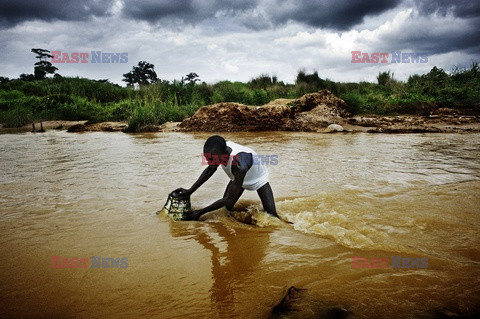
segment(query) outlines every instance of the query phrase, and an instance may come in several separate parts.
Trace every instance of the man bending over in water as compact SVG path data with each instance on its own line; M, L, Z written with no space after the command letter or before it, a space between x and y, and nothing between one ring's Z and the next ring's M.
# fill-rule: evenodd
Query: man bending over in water
M268 181L268 171L264 164L254 160L255 152L249 148L230 141L226 141L223 137L216 135L208 138L204 145L204 157L208 160L208 165L195 183L188 190L181 188L179 196L185 195L189 196L210 178L215 172L220 165L231 180L228 185L222 198L202 209L193 211L189 219L196 220L205 213L225 207L229 210L231 210L242 194L245 189L257 192L261 200L264 210L268 213L278 218L277 214L272 190Z

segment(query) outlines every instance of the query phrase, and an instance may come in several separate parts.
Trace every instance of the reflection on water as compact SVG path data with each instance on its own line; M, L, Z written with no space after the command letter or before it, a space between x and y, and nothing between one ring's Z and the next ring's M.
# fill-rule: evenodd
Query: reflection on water
M269 239L269 232L256 230L251 228L241 227L233 228L227 220L225 223L214 222L209 224L208 227L199 227L187 229L173 224L170 230L173 237L187 237L192 238L198 242L211 256L211 263L212 285L210 289L212 312L221 318L227 318L236 313L235 307L241 297L237 296L244 288L255 283L255 278L257 271L262 268L261 262L264 258Z
M231 215L222 209L207 215L204 222L175 222L156 214L173 188L190 186L203 170L200 153L207 134L164 133L136 135L98 133L76 134L50 131L44 134L0 134L0 253L5 261L0 264L2 293L0 308L0 317L46 316L50 317L137 316L164 317L267 318L287 288L293 285L305 289L289 318L317 318L333 307L343 307L352 312L352 318L393 317L431 317L440 311L473 315L480 305L480 242L479 235L480 151L478 134L382 135L357 134L327 135L304 133L227 133L225 137L250 146L260 154L278 154L279 163L269 167L271 184L275 195L279 214L293 225L282 223L263 213L256 192L245 192ZM128 269L51 269L51 256L128 258ZM351 269L351 256L370 258L398 256L429 259L429 267L425 269ZM222 196L229 179L220 171L191 197L193 208L205 206ZM247 218L255 221L256 226L241 224Z

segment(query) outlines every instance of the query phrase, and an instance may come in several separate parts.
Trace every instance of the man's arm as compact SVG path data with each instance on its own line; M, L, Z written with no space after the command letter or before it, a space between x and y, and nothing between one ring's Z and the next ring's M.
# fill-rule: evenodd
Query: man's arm
M191 188L187 190L182 188L177 189L176 191L178 192L178 196L189 196L194 192L210 178L216 171L218 167L218 166L214 165L210 165L206 167L206 168L202 173L195 183L193 184Z
M210 178L216 171L218 167L219 166L213 165L209 165L202 173L198 179L191 187L188 191L189 194L192 194L194 192Z
M252 154L246 153L238 153L236 159L237 165L232 165L232 174L234 175L234 179L230 186L227 190L223 197L210 205L202 209L198 210L192 212L190 217L194 220L198 219L200 216L211 211L216 210L225 206L233 205L232 201L236 201L243 189L242 185L246 175L248 171L252 165Z

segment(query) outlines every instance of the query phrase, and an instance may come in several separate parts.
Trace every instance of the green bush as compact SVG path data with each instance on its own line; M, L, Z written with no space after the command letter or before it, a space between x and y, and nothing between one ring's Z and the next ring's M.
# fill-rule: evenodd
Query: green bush
M191 104L181 106L170 103L158 102L159 103L142 104L135 107L131 116L128 121L128 125L127 132L138 132L142 130L142 128L150 126L160 125L168 121L180 121L187 117L191 116L198 108L198 106Z
M365 104L362 98L362 97L358 92L350 91L340 96L347 103L348 107L348 111L353 115L361 114L365 112Z
M106 118L113 121L123 121L128 120L128 119L131 115L133 111L132 103L127 100L128 101L123 101L112 104L110 104L105 107L106 111Z
M18 107L3 111L0 111L0 121L3 125L3 127L8 128L14 128L21 127L31 122L33 118L32 113L30 109L22 106L23 107Z
M139 132L143 127L153 125L157 125L163 123L165 120L162 114L158 112L152 105L145 105L136 107L131 117L128 122L127 132Z
M0 101L7 101L16 100L25 97L25 96L21 91L15 90L3 90L1 91L0 92Z

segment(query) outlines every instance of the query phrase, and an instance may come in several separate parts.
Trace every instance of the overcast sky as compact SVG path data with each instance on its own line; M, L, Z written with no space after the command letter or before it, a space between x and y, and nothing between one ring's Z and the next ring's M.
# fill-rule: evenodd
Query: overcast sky
M36 61L30 48L40 48L69 53L99 51L107 53L128 53L128 63L99 63L56 64L61 75L105 79L124 85L122 74L127 72L142 59L153 64L159 78L169 80L178 79L190 72L197 72L202 80L212 83L220 80L247 81L262 73L277 75L280 80L293 83L298 70L304 68L307 72L318 71L320 77L338 81L376 81L376 75L381 71L391 70L397 79L406 80L409 75L427 73L434 65L450 71L453 66L468 66L474 61L480 61L480 0L426 0L422 1L400 0L247 0L243 1L219 0L0 0L0 76L16 78L22 73L33 73L33 65ZM351 51L390 53L389 63L351 63L352 57ZM428 58L428 63L390 63L393 50L408 53L425 53Z

